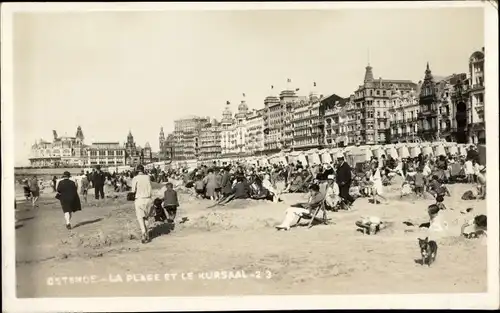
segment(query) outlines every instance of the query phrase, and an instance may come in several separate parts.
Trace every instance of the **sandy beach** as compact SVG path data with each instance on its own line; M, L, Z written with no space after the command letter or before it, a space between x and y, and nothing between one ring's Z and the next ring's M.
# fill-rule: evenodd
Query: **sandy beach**
M422 293L466 293L485 292L487 283L487 247L482 239L468 240L458 236L463 221L486 211L486 201L463 201L459 197L472 186L460 184L449 186L452 196L444 200L449 210L444 213L450 231L436 239L439 246L437 261L430 267L419 265L420 255L417 238L427 236L425 231L406 226L402 221L410 221L416 224L428 221L426 209L433 201L429 199L399 199L399 183L387 187L388 204L373 205L363 198L357 200L353 211L328 214L332 221L330 225L317 225L310 229L300 226L287 231L278 231L273 227L280 222L288 205L305 200L305 194L286 194L280 204L239 199L223 207L206 208L212 204L209 200L196 200L187 194L180 192L179 218L188 217L186 223L176 223L174 230L165 225L157 227L154 231L156 237L148 244L141 244L132 202L127 202L124 197L98 201L91 199L73 218L74 229L67 231L59 203L48 189L42 195L39 208L33 209L26 203L19 203L17 217L24 225L16 230L17 297L41 297L175 296L260 295L276 295ZM391 227L373 236L364 235L356 230L355 221L366 215L378 216L393 223ZM462 214L461 211L470 207L475 208L471 214Z

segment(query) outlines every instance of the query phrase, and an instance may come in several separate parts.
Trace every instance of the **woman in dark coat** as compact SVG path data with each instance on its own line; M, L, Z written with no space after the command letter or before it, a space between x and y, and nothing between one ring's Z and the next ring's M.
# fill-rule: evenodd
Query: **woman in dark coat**
M81 210L81 206L80 199L78 195L78 188L75 182L69 179L70 177L70 173L66 171L63 175L63 180L60 181L57 186L57 191L56 198L59 199L65 216L66 224L67 229L71 229L71 225L70 221L73 213Z

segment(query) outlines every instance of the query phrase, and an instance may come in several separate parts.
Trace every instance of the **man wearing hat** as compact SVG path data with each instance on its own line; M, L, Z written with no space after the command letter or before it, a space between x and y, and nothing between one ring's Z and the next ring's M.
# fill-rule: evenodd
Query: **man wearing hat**
M151 181L149 175L145 174L143 165L138 165L137 170L138 174L132 179L132 191L135 195L135 205L136 217L140 227L141 231L141 242L146 243L150 241L150 240L147 228L146 221L149 217L151 213L150 202L151 202L152 192Z
M341 197L349 207L355 200L350 196L349 192L352 180L352 174L350 166L346 163L344 157L340 155L337 159L338 161L338 166L336 176L336 181L338 185L340 197Z
M99 201L99 198L104 199L105 197L104 192L105 176L103 172L101 171L101 167L102 166L98 165L96 167L96 171L93 175L93 184L95 191L95 199Z

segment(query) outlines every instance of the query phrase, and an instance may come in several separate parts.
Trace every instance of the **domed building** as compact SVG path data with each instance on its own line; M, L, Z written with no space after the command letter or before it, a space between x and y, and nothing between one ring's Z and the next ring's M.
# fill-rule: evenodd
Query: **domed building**
M234 145L234 121L232 112L230 108L230 103L231 102L227 101L226 106L222 114L221 125L221 154L226 155L230 154Z
M84 137L82 128L78 125L75 137L67 136L58 136L56 131L53 129L53 140L52 142L41 139L32 145L29 160L32 167L58 167L85 166L87 163L87 147L84 143Z

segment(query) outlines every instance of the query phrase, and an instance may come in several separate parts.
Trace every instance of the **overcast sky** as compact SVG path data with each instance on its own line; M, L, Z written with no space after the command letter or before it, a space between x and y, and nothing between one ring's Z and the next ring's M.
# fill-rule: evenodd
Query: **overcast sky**
M482 9L456 8L450 9L404 10L271 11L195 11L16 14L14 18L14 109L16 165L26 165L31 145L40 137L51 141L53 128L61 135L75 135L77 126L81 124L87 143L98 141L125 141L130 129L139 146L149 141L154 151L158 149L158 134L162 125L167 133L173 129L173 120L192 114L220 118L226 102L230 100L235 111L244 93L250 109L260 109L273 84L276 92L287 87L287 78L293 80L289 87L300 88L300 93L308 93L316 81L318 92L325 95L334 93L347 98L362 82L369 52L375 78L421 80L428 60L434 74L443 76L467 71L469 55L484 46L484 22Z

